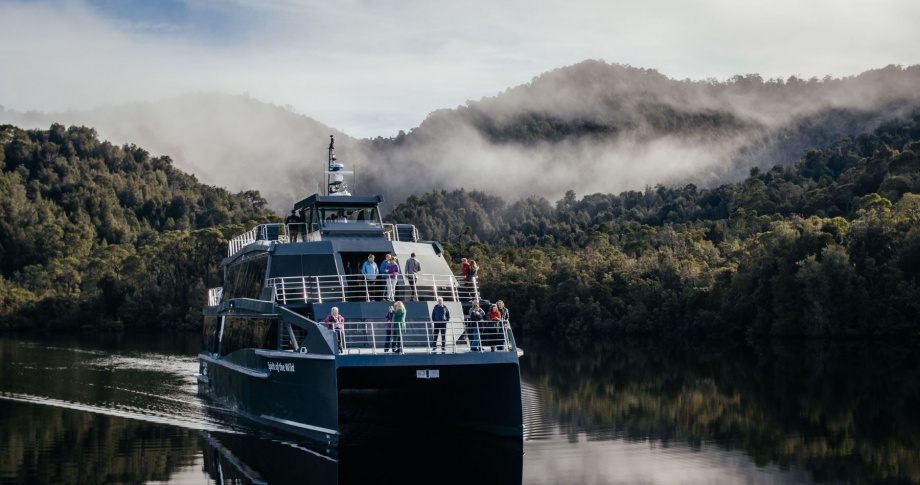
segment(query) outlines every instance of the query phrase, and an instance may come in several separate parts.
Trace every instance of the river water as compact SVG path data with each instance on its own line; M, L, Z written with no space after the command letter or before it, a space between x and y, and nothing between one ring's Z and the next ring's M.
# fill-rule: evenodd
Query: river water
M715 346L627 340L575 349L548 342L521 342L526 354L521 359L526 432L524 443L395 424L392 429L376 428L333 451L255 426L195 395L199 336L184 334L132 335L64 335L0 334L0 484L166 483L170 484L397 483L607 484L920 483L920 353L915 342L793 342Z

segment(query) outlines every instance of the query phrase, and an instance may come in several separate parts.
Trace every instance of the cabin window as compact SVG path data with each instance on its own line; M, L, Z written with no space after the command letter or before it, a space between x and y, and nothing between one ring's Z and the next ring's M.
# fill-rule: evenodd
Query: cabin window
M295 277L306 277L330 275L334 275L338 274L335 256L331 254L307 254L303 255L286 255L282 256L276 255L273 257L271 278Z
M238 350L249 348L273 348L277 346L277 326L274 319L258 318L226 318L220 346L220 355L227 355ZM271 335L272 331L276 335Z
M355 223L362 224L379 225L379 217L376 207L355 208L337 207L324 207L317 210L324 225L338 223Z
M246 259L241 262L235 263L227 268L224 288L222 296L222 301L232 298L242 298L261 299L261 295L265 281L268 261L267 253L262 253L254 257Z

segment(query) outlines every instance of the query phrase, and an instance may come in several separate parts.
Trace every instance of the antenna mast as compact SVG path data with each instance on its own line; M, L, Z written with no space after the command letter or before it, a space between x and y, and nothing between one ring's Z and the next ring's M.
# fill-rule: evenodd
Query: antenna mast
M344 175L353 173L354 172L344 170L344 166L337 162L334 150L334 135L330 135L330 143L328 149L328 159L327 168L325 172L327 178L326 182L325 195L329 195L344 196L351 195L347 190L347 183L344 182Z

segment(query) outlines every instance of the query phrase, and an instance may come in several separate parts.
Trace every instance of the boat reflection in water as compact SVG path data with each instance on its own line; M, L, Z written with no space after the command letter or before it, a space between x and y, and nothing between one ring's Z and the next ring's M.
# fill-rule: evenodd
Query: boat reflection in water
M251 435L216 433L203 433L205 470L216 483L263 484L289 483L330 484L375 483L485 483L520 484L522 480L523 449L521 440L459 430L447 432L442 429L410 429L375 425L360 430L336 447L317 449L315 443L298 437L287 440L276 435Z

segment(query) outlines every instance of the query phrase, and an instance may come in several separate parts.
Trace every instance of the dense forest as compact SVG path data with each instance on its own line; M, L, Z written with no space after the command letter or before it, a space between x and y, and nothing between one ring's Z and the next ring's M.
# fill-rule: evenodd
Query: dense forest
M100 140L92 128L54 125L47 130L22 130L9 125L0 126L0 321L3 327L73 327L83 325L120 328L198 327L205 288L220 285L219 261L226 255L226 240L258 221L280 220L266 208L266 202L255 190L236 194L199 183L196 178L174 168L169 157L154 157L134 144L118 147Z
M586 339L615 334L698 335L757 335L835 337L859 335L916 335L920 330L920 158L920 114L905 120L890 122L871 133L841 139L830 149L809 151L796 163L763 171L754 167L744 181L709 189L659 186L618 194L590 194L578 199L573 191L554 204L535 196L510 203L481 191L441 191L411 197L390 214L398 222L415 222L426 236L444 241L452 257L468 256L480 262L482 288L510 302L519 322L527 331Z
M510 303L516 325L533 334L564 336L576 341L626 334L670 336L797 336L918 335L920 310L920 114L884 124L871 133L842 138L829 149L808 151L795 164L763 170L755 167L744 181L711 188L659 186L616 194L589 194L579 198L572 190L554 204L537 195L511 202L480 191L437 191L411 197L388 216L391 221L415 223L425 237L442 241L452 262L468 256L480 262L483 291ZM92 128L53 126L48 130L22 130L8 125L2 128L0 199L0 316L5 327L130 327L197 326L206 288L220 285L217 264L224 254L227 240L258 221L278 220L257 192L232 193L204 185L173 167L168 157L152 157L140 147L101 142Z

